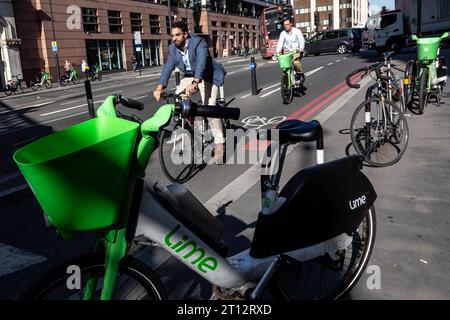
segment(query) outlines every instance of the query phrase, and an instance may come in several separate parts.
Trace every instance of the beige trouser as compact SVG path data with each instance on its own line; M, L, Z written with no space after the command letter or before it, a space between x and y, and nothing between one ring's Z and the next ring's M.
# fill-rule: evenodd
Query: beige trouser
M203 81L197 85L204 105L209 105L216 106L219 88L214 84ZM216 144L222 144L226 142L223 135L222 121L220 120L222 119L208 118L208 122L210 127ZM192 83L193 78L191 77L181 79L180 84L176 92L178 94L184 91L188 85ZM201 128L201 119L196 119L195 124L196 128Z
M303 53L297 52L293 55L293 61L294 67L297 73L302 73L302 65L300 60L301 60Z

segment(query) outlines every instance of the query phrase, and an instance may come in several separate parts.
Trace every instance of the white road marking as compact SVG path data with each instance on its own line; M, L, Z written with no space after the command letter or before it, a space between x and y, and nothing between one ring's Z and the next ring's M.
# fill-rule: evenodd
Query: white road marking
M234 71L227 73L227 75L230 75L236 73L238 71Z
M54 111L42 114L39 116L43 117L54 114L63 112L74 109L79 108L86 106L87 106L87 102L86 104L83 104L67 108ZM98 100L100 101L96 101L95 104L103 102L105 100Z
M21 176L21 173L20 172L16 172L16 173L6 176L1 177L0 180L0 184L2 184L9 181L19 177Z
M212 214L217 215L217 210L224 204L230 201L235 202L251 188L257 183L259 183L259 178L261 171L259 163L253 165L246 171L204 203L204 205ZM334 114L340 109L345 106L352 96L356 94L354 91L348 91L340 97L317 116L314 118L323 124ZM362 88L369 83L371 79L366 77L360 84ZM288 146L287 155L295 149L295 145Z
M277 83L268 87L263 88L261 91L264 91L272 88L276 86L279 86L280 84L281 83Z
M329 66L333 64L334 63L328 63L327 65Z
M336 62L340 62L342 60L338 59L340 60L336 60Z
M150 95L145 95L143 96L131 98L137 100L145 98L150 97Z
M117 91L110 93L98 95L93 98L95 98L102 97L100 96L105 96L114 95L122 92L124 90L121 90ZM60 104L61 106L70 104L76 102L82 101L86 101L86 98L81 98L83 99L72 100L68 102L62 103Z
M278 87L277 89L273 89L275 90L270 91L267 93L261 96L261 98L263 98L280 90Z
M252 95L251 93L245 95L239 98L244 99Z
M344 57L343 60L346 60L348 58Z
M24 250L19 249L15 247L0 243L0 261L2 262L0 265L0 277L7 275L36 264L41 263L48 259L44 256L33 254Z
M320 67L305 73L305 76L308 76L315 73L324 68L324 66L322 66Z

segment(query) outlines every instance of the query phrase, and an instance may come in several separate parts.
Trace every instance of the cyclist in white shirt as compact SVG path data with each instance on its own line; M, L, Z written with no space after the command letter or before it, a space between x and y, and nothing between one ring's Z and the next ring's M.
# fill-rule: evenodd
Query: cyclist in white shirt
M303 75L302 66L300 60L302 57L305 44L304 38L300 29L293 27L291 19L288 18L283 21L283 26L285 30L281 32L276 51L277 54L282 52L286 53L290 52L295 51L293 57L294 63L294 67L297 75Z

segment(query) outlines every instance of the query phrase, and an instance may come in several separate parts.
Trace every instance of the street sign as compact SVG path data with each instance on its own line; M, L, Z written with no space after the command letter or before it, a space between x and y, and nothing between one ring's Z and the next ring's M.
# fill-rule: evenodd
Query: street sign
M57 43L56 41L52 41L51 46L52 44L52 50L53 52L57 52L58 50Z
M135 50L136 48L136 52L141 52L142 50L142 49L141 45L136 45Z
M250 70L255 68L256 66L256 64L251 63L250 62L249 67Z
M141 45L142 43L141 39L141 35L140 31L135 31L134 33L135 45Z

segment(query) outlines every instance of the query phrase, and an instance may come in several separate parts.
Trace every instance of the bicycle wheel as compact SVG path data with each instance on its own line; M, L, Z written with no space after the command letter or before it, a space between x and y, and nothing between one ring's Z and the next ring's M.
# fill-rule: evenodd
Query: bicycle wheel
M182 129L181 125L177 125L173 131L162 130L160 138L159 152L159 156L161 167L166 177L172 182L185 183L191 176L191 174L194 167L194 145L193 141L194 137L194 133L192 127L185 122L185 128Z
M407 64L405 69L404 86L404 99L405 103L408 108L411 108L413 103L415 84L415 61L410 60Z
M39 86L33 81L31 81L30 84L31 89L34 91L35 91L39 90Z
M423 68L422 71L420 78L419 87L419 96L418 107L418 111L419 115L424 113L424 109L426 105L427 96L428 80L428 68Z
M12 86L10 85L6 85L5 89L4 87L4 92L7 96L11 96L14 92Z
M286 300L332 300L344 298L348 294L358 281L363 273L368 263L374 246L376 233L376 219L374 206L367 210L367 212L363 220L356 230L351 235L353 239L349 246L344 250L335 253L333 258L328 254L309 261L300 262L294 265L281 265L274 275L269 286L270 292L275 299Z
M52 86L52 82L50 80L46 80L44 83L45 87L48 89L50 89Z
M407 121L403 113L395 104L388 100L386 100L382 103L380 99L376 97L365 101L356 109L352 117L350 126L351 140L356 152L364 157L367 164L378 167L382 167L391 165L399 161L406 150L409 138L409 131Z
M74 259L64 263L48 273L37 283L31 287L18 298L21 300L82 300L84 295L87 282L90 276L98 277L98 281L94 293L93 299L100 299L102 279L104 272L105 257L104 254L92 253ZM130 256L126 256L120 261L119 271L117 277L113 300L160 300L167 299L167 294L159 279L151 269L136 258ZM68 283L72 283L73 274L67 272L68 266L79 266L81 278L80 284L81 289L68 289Z
M80 80L78 76L73 76L72 81L74 84L79 84Z
M293 96L293 88L292 83L290 86L288 76L291 74L289 73L284 73L281 78L281 90L282 100L284 104L288 104L292 102Z

